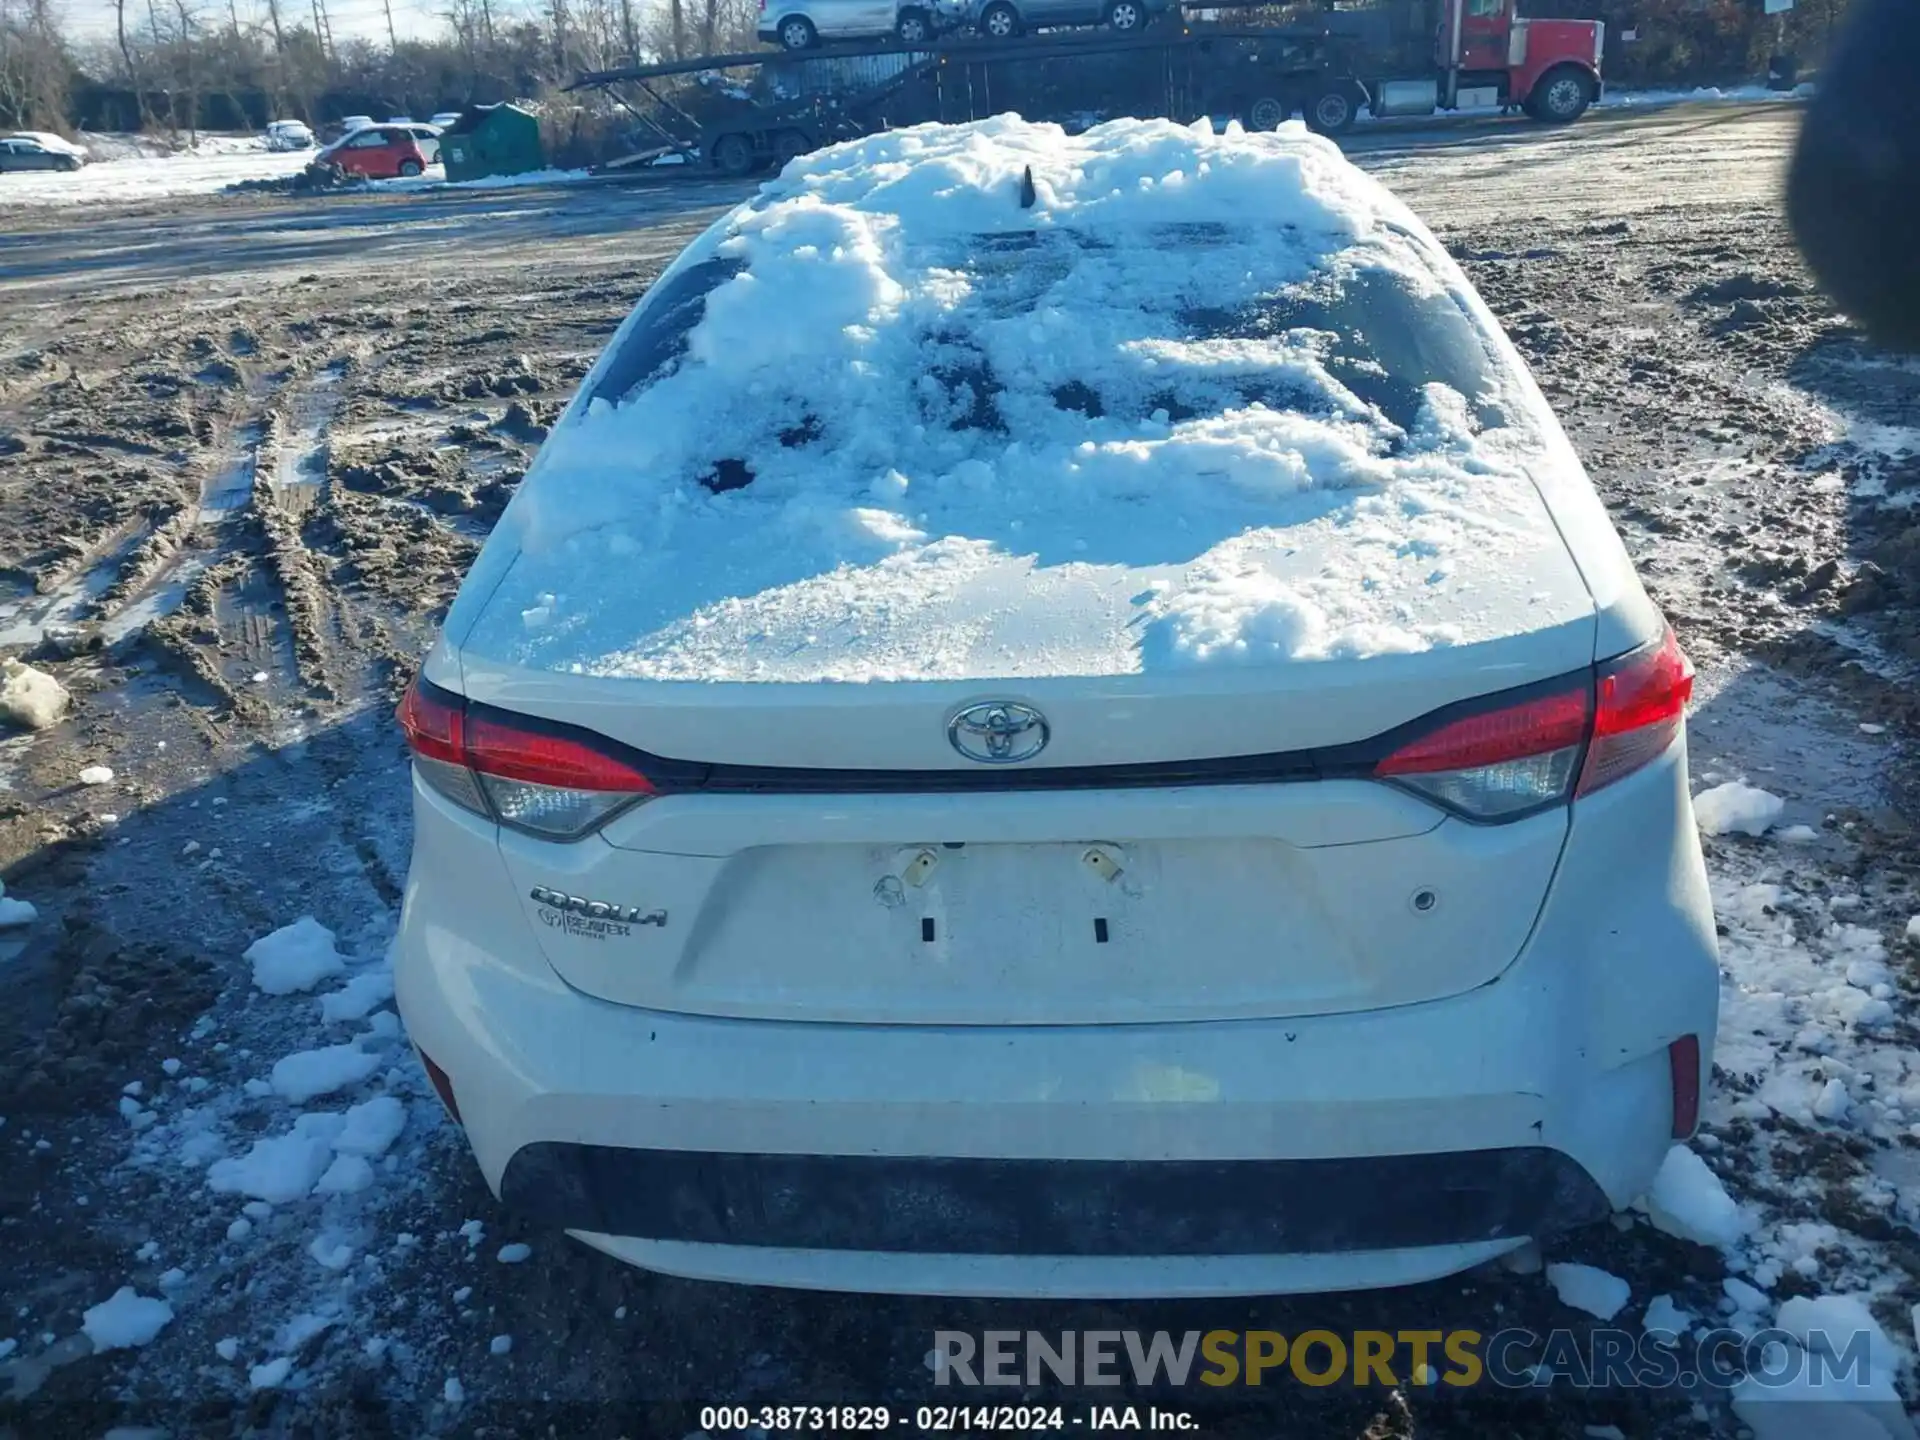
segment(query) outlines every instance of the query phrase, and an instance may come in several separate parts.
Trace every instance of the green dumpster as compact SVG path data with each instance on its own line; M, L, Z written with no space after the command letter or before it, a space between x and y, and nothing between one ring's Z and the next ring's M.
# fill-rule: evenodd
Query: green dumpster
M468 106L458 118L441 132L440 155L448 181L467 181L486 177L521 174L545 167L537 117L510 103Z

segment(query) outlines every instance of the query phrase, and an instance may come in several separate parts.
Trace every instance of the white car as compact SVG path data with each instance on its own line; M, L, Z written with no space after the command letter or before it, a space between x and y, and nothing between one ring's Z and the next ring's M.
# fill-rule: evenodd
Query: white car
M270 123L265 134L269 151L285 152L313 148L316 138L308 125L298 120L278 120Z
M81 164L88 163L90 156L86 148L52 132L14 131L3 135L0 139L26 141L38 146L40 150L54 155L67 157Z
M447 127L460 119L463 112L457 111L439 112L432 116L429 123L443 131Z
M350 133L356 130L370 127L376 123L370 115L350 115L341 120L341 129L343 134Z
M1525 365L1455 263L1409 210L1297 124L1267 135L1118 120L1078 135L1010 118L885 133L807 156L688 247L622 325L557 424L468 578L400 713L412 749L416 834L394 964L400 1008L429 1074L502 1202L631 1263L694 1277L848 1290L1085 1297L1279 1292L1411 1283L1465 1268L1632 1203L1697 1120L1717 1022L1716 936L1687 784L1683 718L1693 675Z

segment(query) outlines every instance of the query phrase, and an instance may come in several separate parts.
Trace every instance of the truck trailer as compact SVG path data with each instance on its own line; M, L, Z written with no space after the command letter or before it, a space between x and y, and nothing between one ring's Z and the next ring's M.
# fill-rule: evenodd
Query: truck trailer
M1529 20L1516 14L1516 0L1382 0L1376 3L1306 10L1296 23L1274 26L1166 22L1143 30L1081 29L1036 32L1005 40L964 33L916 46L890 41L706 56L583 74L570 89L599 88L623 105L652 144L633 160L676 153L693 168L739 177L841 139L928 121L961 122L1008 111L1074 126L1116 116L1231 119L1267 131L1297 113L1314 130L1335 135L1350 128L1364 108L1381 117L1517 109L1546 124L1572 122L1599 96L1603 26L1595 20ZM748 77L739 83L703 84L701 107L681 103L666 82L692 77L711 82L723 73ZM1231 14L1233 6L1212 4L1209 14Z

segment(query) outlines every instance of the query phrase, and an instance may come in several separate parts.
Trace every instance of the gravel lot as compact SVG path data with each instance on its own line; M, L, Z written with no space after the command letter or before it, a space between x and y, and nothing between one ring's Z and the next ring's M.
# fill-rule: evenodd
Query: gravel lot
M355 970L377 975L408 861L404 755L388 710L539 439L611 330L682 244L747 189L688 183L399 196L193 197L71 217L19 212L0 236L0 653L29 655L73 691L73 716L52 730L0 740L0 875L41 917L0 941L0 1345L0 1435L55 1440L143 1424L182 1434L686 1435L704 1402L925 1401L934 1329L1538 1329L1591 1325L1524 1264L1387 1294L1129 1305L873 1299L706 1286L639 1274L498 1211L391 1027L252 989L244 949L273 928L317 916ZM1920 1095L1909 919L1919 909L1910 742L1920 718L1920 367L1870 352L1809 288L1774 200L1799 109L1778 103L1599 114L1564 132L1490 123L1358 140L1354 156L1410 200L1461 259L1535 367L1702 676L1691 736L1696 786L1744 778L1786 798L1774 837L1709 841L1729 971L1721 1073L1699 1151L1750 1213L1753 1236L1733 1255L1627 1220L1555 1242L1546 1258L1600 1265L1632 1283L1631 1326L1654 1295L1718 1319L1730 1265L1771 1294L1860 1293L1903 1345L1920 1279ZM1739 1423L1717 1391L1309 1389L1178 1395L1212 1435L1359 1436L1733 1435ZM206 1163L287 1128L290 1106L260 1082L280 1056L357 1037L380 1069L335 1101L394 1094L410 1118L366 1189L241 1212L242 1196L211 1190ZM1790 958L1839 970L1878 943L1888 968L1886 1015L1844 1026L1781 979ZM125 1285L168 1300L174 1318L149 1345L94 1354L81 1315ZM1836 1078L1853 1098L1837 1119L1809 1103Z

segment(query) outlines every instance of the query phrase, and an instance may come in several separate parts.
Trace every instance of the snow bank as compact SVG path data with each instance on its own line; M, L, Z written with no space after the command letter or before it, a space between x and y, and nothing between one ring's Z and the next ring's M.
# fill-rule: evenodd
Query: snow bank
M309 991L322 980L343 972L345 966L334 946L334 934L312 917L303 917L291 925L280 928L250 945L243 957L252 963L254 984L269 996Z
M1674 1145L1665 1158L1644 1204L1654 1228L1699 1244L1724 1248L1737 1242L1748 1230L1744 1218L1716 1175L1697 1155L1682 1145Z
M1569 1263L1558 1263L1545 1266L1546 1276L1562 1303L1608 1321L1625 1307L1631 1297L1631 1287L1626 1280L1594 1267Z
M1104 674L1368 656L1474 642L1587 615L1591 606L1524 466L1540 457L1537 404L1488 356L1484 314L1457 268L1400 202L1299 125L1266 134L1119 120L1077 135L1003 116L973 125L898 130L804 156L695 246L661 283L656 308L622 330L587 393L555 429L471 579L450 630L477 652L533 667L664 680L810 682ZM1386 370L1368 347L1402 320L1434 342ZM1030 168L1037 200L1017 199Z
M8 656L0 665L0 718L25 728L37 730L48 728L65 716L70 704L70 695L54 676Z
M174 1317L171 1305L163 1299L141 1297L133 1287L122 1287L109 1299L87 1309L83 1314L82 1329L97 1351L143 1346L153 1340Z
M1693 802L1695 817L1701 831L1712 836L1736 832L1755 837L1762 835L1781 816L1785 803L1782 798L1764 790L1736 781L1712 787L1695 796Z

